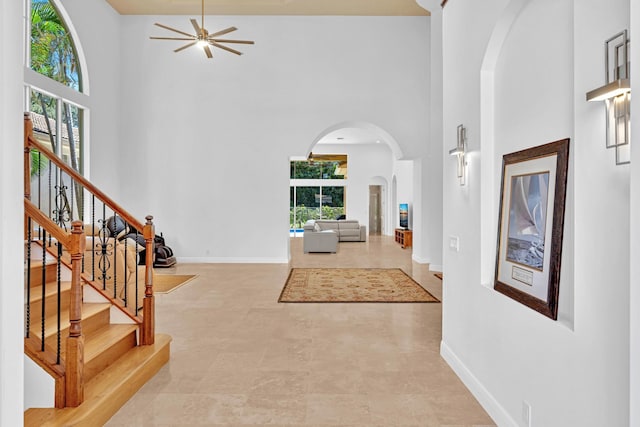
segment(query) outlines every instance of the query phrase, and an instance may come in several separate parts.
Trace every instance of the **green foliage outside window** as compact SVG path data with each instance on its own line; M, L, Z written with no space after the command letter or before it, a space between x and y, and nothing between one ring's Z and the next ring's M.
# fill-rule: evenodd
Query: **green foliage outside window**
M51 3L45 0L32 0L31 9L31 68L35 71L76 90L80 90L79 68L75 48L63 21Z
M48 0L32 0L31 4L30 65L33 70L45 76L66 86L79 90L81 85L78 60L74 44L64 23L54 6ZM46 96L39 92L32 90L30 111L43 115L46 122L52 151L59 152L52 122L57 117L58 100L54 97ZM79 109L64 101L61 105L62 111L62 119L67 135L71 165L74 170L80 172L79 157L79 143L74 136L74 130L79 128Z
M308 220L325 219L335 219L344 214L344 207L338 207L324 206L321 208L313 207L309 208L304 206L299 206L290 209L290 228L295 229L301 229Z
M344 179L344 175L336 175L335 172L340 162L336 161L316 161L312 162L306 161L292 161L290 167L291 171L290 176L291 179Z

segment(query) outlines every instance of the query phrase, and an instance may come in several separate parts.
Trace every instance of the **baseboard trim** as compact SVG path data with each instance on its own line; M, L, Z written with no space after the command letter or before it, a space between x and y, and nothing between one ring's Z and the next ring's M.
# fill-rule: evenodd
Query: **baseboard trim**
M442 273L443 271L443 266L441 265L430 265L429 267L429 271L433 272L437 272Z
M412 260L420 264L428 264L429 262L429 260L428 259L419 257L414 254L412 254Z
M219 263L235 263L258 264L288 264L289 260L286 258L265 258L237 257L239 258L231 257L177 257L176 260L180 263L210 263L214 264Z
M518 427L518 423L514 420L495 398L473 374L444 341L441 341L440 354L474 396L478 400L480 404L496 423L499 427Z

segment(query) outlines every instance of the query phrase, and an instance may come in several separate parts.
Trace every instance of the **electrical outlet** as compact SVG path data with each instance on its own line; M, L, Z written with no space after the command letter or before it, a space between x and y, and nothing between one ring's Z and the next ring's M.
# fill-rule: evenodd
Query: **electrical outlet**
M450 236L449 239L449 246L450 250L457 252L459 251L459 237L457 236Z
M528 402L524 401L522 403L522 418L525 427L531 427L531 406Z

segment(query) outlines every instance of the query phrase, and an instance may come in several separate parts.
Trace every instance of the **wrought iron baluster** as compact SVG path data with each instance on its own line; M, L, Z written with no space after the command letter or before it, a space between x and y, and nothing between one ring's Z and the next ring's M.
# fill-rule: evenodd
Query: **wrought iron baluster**
M118 253L117 246L118 245L117 238L117 215L114 211L112 216L113 222L112 227L114 232L112 238L113 236L113 249L114 247L113 254L113 298L116 299L117 297L117 251Z
M42 251L43 251L42 260L41 275L42 283L42 291L41 314L41 336L42 340L41 345L41 352L45 350L45 319L46 283L46 257L47 253L46 248L43 244ZM42 232L44 241L46 241L47 235L46 229L43 229Z
M75 189L74 185L74 181L73 177L69 176L70 179L71 195L69 207L70 220L73 221L74 215L73 217L74 210L73 205L74 207L74 193Z
M28 229L27 230L27 246L26 250L27 262L26 283L27 287L26 296L26 310L25 333L25 337L28 338L30 337L30 321L31 303L30 299L31 295L31 255L32 233L32 220L30 216L27 220Z
M136 262L135 275L135 310L136 316L138 312L138 308L140 307L139 302L138 293L139 295L138 288L139 284L138 271L138 265L140 265L140 255L138 251L138 240L139 232L136 228L135 233L135 240L136 244L135 249L137 264Z
M96 225L95 212L95 195L92 194L91 218L92 232L92 249L95 248L95 229ZM96 251L92 250L91 262L92 280L96 280L95 269L95 252Z
M66 194L67 186L63 185L58 185L60 186L56 186L55 207L52 218L55 223L66 231L68 231L67 224L70 220L71 216L71 212L69 202Z
M125 306L126 308L129 304L128 293L127 281L128 261L127 253L128 239L126 236L124 239L124 262L123 277L124 297Z
M57 248L58 246L57 255L57 279L56 277L57 285L57 339L56 364L61 364L61 273L62 265L61 261L62 255L62 244L58 241Z
M104 291L107 287L107 280L112 279L107 273L111 265L111 261L109 257L115 250L114 244L109 242L109 237L110 233L107 227L106 214L106 205L102 204L102 219L98 220L101 226L98 238L98 243L94 245L93 250L96 256L98 256L98 268Z
M51 217L52 195L52 175L54 166L52 164L49 170L48 179L48 204L47 208L48 216ZM44 238L45 235L46 237L46 232L44 229L43 232L43 245L46 245L46 238Z

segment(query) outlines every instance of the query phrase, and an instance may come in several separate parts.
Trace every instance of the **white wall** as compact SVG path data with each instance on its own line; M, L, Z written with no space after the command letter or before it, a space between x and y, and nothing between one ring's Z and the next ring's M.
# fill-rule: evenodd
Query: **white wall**
M120 61L120 33L119 28L120 16L104 1L70 0L60 0L79 39L76 43L83 53L87 66L82 72L85 78L83 89L89 93L89 129L88 160L91 181L110 196L116 197L120 186L121 175L118 171L119 164L111 160L126 154L126 150L122 150L119 119L121 109L120 90L121 86ZM143 220L144 215L138 219Z
M496 0L481 2L458 0L449 2L443 11L444 47L444 148L455 146L453 129L460 123L466 124L469 148L473 151L469 159L467 187L459 187L455 178L455 162L444 162L444 241L451 235L460 236L460 252L444 251L443 354L500 425L524 425L521 415L524 400L532 405L532 426L621 426L629 424L629 258L623 249L629 245L629 167L615 166L611 151L604 149L604 106L585 102L585 92L604 84L603 41L628 25L629 8L627 0L582 2L567 0ZM494 261L479 255L495 243L495 235L481 233L482 228L495 228L501 155L566 137L571 137L571 159L560 293L561 320L553 321L482 284ZM499 56L487 74L481 74L487 47L496 47ZM489 44L493 32L506 34L503 43ZM494 210L495 220L480 213ZM505 25L509 16L517 16L510 27Z
M164 34L152 22L160 22L178 28L188 29L188 17L163 17L122 16L122 126L120 150L108 157L106 164L117 158L122 187L118 193L137 215L156 214L156 229L163 232L178 257L194 261L286 262L288 258L288 157L303 156L313 140L327 127L350 120L365 121L384 129L399 143L406 158L425 157L429 131L424 119L428 114L428 51L423 47L430 34L428 17L218 17L207 20L211 29L237 25L236 37L255 40L255 46L242 46L243 57L216 50L212 61L196 48L173 54L173 43L148 40L148 36Z
M431 271L442 271L443 211L442 205L443 189L443 162L450 162L451 158L447 155L443 157L443 151L448 154L448 150L443 150L443 106L442 13L441 2L434 0L416 0L418 4L431 12L430 23L429 55L431 59L429 72L430 84L429 92L430 112L428 118L430 133L429 141L425 141L428 151L426 158L417 160L415 171L419 186L416 186L416 207L421 207L415 211L422 213L414 221L413 260L420 263L428 263Z
M23 14L21 1L0 2L0 216L2 220L0 224L0 427L21 426L23 422L23 289L22 285L23 279L23 211L22 207L23 133L22 83L23 79L22 67Z
M414 176L414 161L406 161L400 160L394 162L393 169L393 173L396 178L397 186L397 190L396 205L391 208L398 210L401 203L409 203L409 228L413 229L413 217L420 214L415 212L414 207L414 195L416 180ZM394 228L399 227L399 214L396 212L395 218L396 222L393 226Z
M24 410L31 408L51 408L55 407L55 379L46 371L25 354L23 358L24 362Z
M635 402L640 402L640 289L638 285L640 281L640 262L630 262L630 296L629 300L630 312L630 394L629 398L630 408L630 426L640 427L640 406ZM640 162L640 114L633 114L632 119L632 149L630 189L630 218L635 219L630 221L630 251L629 256L631 260L640 260L640 224L636 218L640 218L640 170L638 166ZM640 64L640 50L634 43L631 54L631 63L636 65L631 68L632 93L640 93L640 67L636 64ZM630 34L640 34L640 1L630 1ZM638 111L637 102L633 104L634 111Z

